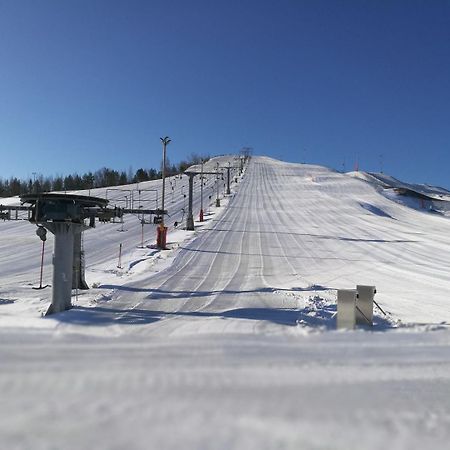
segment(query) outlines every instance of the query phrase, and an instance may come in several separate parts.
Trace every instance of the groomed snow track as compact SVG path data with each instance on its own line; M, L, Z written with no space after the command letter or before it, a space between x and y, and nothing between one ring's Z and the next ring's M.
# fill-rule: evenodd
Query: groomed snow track
M112 276L92 290L96 307L80 304L66 313L0 329L1 392L0 441L8 449L86 448L107 449L189 448L206 449L377 449L384 447L399 449L447 448L450 437L450 310L447 295L450 287L448 218L406 208L380 195L369 183L318 166L290 164L262 157L254 157L229 202L176 251L172 251L163 270L149 265L135 274ZM389 316L376 313L374 330L335 331L336 288L354 288L356 284L376 284L377 299ZM107 279L108 264L98 260ZM88 244L95 248L93 236ZM7 301L8 290L1 294Z

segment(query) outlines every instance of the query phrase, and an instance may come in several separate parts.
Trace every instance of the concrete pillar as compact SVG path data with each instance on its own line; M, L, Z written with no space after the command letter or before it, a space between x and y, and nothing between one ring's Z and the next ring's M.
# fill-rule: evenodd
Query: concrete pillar
M54 243L53 266L52 303L46 314L47 315L67 310L72 307L71 300L73 265L74 236L77 230L75 229L81 225L65 222L45 222L44 226L55 235Z
M354 289L339 289L337 296L337 329L355 329L356 316L355 312L356 308L356 303L357 291Z
M367 325L373 326L373 311L374 295L376 292L375 286L357 285L356 289L358 293L356 315L356 324Z

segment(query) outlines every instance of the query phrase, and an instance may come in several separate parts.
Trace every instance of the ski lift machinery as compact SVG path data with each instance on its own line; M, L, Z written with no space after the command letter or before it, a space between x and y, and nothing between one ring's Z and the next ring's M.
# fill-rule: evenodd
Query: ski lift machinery
M71 308L71 289L89 289L84 277L84 257L82 249L82 232L95 226L95 220L108 222L116 218L122 218L124 214L147 214L159 217L168 212L158 209L133 209L113 207L108 207L108 200L103 198L88 196L57 193L39 193L21 195L22 206L6 206L0 205L0 212L4 218L11 218L11 212L16 210L16 219L18 211L28 211L28 220L38 226L37 233L41 240L44 236L44 229L55 235L54 242L52 293L52 302L47 311L46 315L63 311Z

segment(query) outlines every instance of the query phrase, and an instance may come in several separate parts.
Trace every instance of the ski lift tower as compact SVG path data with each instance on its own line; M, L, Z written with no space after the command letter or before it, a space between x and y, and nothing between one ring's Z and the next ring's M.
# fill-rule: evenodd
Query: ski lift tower
M232 166L231 163L229 163L227 164L229 165L220 167L222 169L228 170L227 171L227 185L226 194L229 195L231 194L230 183L230 175L231 169L236 169L240 167Z
M36 233L42 241L46 240L47 230L55 235L53 261L53 281L52 302L46 315L63 311L71 308L71 289L89 289L84 277L85 262L81 244L81 234L84 230L95 227L96 218L102 222L109 222L117 218L122 218L124 214L148 214L160 217L168 213L164 209L133 209L114 207L107 207L108 199L88 196L59 193L33 193L21 195L21 202L31 206L10 206L0 205L0 218L7 220L24 220L23 216L19 219L18 212L26 213L26 220L37 225ZM16 217L11 217L14 212Z
M52 302L46 315L63 311L71 308L71 293L72 287L88 289L84 278L81 248L81 234L84 230L90 228L84 222L86 218L90 218L90 227L94 226L95 216L94 210L105 209L108 201L102 198L74 195L48 193L40 194L28 194L20 196L22 203L30 203L32 212L30 221L38 224L39 235L45 234L43 229L50 231L55 236L54 245L53 266L54 264L52 287Z
M190 231L194 231L193 204L193 186L194 182L193 181L195 176L198 175L204 176L205 175L217 175L218 171L211 172L203 171L202 167L200 171L195 170L191 170L196 166L192 166L190 170L187 170L183 173L188 176L189 181L188 190L188 212L186 220L186 230ZM203 183L203 178L200 182Z

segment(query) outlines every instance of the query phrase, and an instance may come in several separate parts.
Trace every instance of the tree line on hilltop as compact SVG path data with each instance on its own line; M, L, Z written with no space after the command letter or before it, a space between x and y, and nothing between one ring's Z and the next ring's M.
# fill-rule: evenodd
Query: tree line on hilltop
M81 175L76 173L65 176L46 176L40 175L31 179L19 179L16 177L5 179L0 178L0 197L8 197L36 192L41 192L83 190L105 187L123 185L154 180L162 178L162 170L138 168L134 173L130 168L127 172L123 171L119 171L104 167L94 172L88 172ZM202 160L206 161L211 157L192 154L187 160L183 160L176 164L172 164L166 159L166 176L170 176L182 173L190 166L196 164L200 164Z

